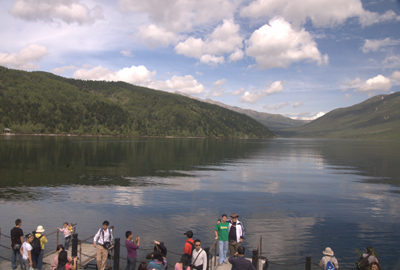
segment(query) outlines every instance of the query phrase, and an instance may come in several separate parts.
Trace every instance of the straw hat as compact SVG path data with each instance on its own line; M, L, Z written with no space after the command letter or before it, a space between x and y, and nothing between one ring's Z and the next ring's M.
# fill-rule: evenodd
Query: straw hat
M326 247L326 248L323 252L324 255L330 256L334 256L334 253L330 247Z
M36 230L36 232L37 232L41 233L45 231L43 227L44 226L39 225Z

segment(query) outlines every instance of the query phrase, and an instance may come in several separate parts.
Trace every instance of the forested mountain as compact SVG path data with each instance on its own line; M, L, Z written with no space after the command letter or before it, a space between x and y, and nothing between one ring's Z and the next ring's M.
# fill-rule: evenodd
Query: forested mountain
M216 137L231 138L235 137L266 138L275 136L270 130L255 120L243 114L237 113L221 107L178 95L137 86L122 82L88 81L69 79L44 72L27 72L0 67L0 130L11 128L13 133L50 133L93 134L139 136L173 136Z
M297 120L286 117L280 114L273 114L255 111L250 109L243 109L235 106L231 106L208 98L204 100L179 92L175 92L175 93L196 99L202 101L220 106L231 110L240 113L245 114L256 120L269 128L271 131L276 132L284 128L294 127L302 125L311 122L306 120Z
M309 123L295 128L281 130L278 135L285 137L314 138L347 139L365 139L388 140L400 140L400 91L392 94L375 96L363 102L350 107L336 109Z

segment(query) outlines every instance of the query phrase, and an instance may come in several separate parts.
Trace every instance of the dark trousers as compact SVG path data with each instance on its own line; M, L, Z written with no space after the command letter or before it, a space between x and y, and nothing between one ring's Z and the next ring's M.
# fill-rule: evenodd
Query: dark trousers
M17 258L18 258L21 268L23 267L22 256L19 249L17 250L12 250L12 269L18 268L17 267L17 261L16 263Z
M203 270L203 264L198 266L193 266L194 269L199 270Z
M128 255L127 257L127 265L125 270L135 270L136 266L136 263L137 259L135 258L130 258Z
M71 240L71 236L67 237L65 239L65 246L64 244L65 247L66 252L67 251L69 247Z

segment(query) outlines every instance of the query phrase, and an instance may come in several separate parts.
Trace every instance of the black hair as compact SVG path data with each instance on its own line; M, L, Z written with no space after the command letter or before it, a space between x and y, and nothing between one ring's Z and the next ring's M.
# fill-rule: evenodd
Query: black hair
M27 239L32 236L33 236L33 235L29 233L25 235L26 239Z
M15 224L17 227L20 223L21 225L22 220L21 222L21 219L17 219L15 222Z
M189 267L191 263L190 256L187 254L183 254L181 258L180 263L182 263L182 269L185 270Z
M366 248L367 254L371 254L370 255L374 253L374 248L371 246L369 246Z
M65 266L68 262L68 255L66 251L64 250L63 250L59 253L58 260L58 266Z
M227 217L227 214L223 214L222 217Z
M198 239L197 238L194 242L194 244L197 242L201 243L202 242Z
M164 264L163 255L161 251L157 250L156 249L153 253L153 258L159 261L160 263L161 261L163 265Z
M63 223L68 225L70 223L67 222L65 222Z
M59 251L61 248L61 250L65 250L64 246L61 244L57 246L56 251Z
M147 262L141 262L138 268L138 270L147 270L147 265L148 267Z
M109 221L105 220L102 225L110 226L109 225Z
M188 231L187 233L186 231L186 235L188 238L192 238L193 236L193 232L192 231Z
M237 249L238 254L243 255L245 254L245 248L243 246L239 246Z
M127 239L130 235L132 235L132 232L130 231L126 231L125 235Z

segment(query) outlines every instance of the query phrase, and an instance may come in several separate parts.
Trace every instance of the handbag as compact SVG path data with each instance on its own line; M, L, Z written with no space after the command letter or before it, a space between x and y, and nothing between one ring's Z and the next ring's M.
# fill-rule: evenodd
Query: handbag
M21 244L19 244L15 243L13 246L13 250L15 251L20 249L21 248Z

